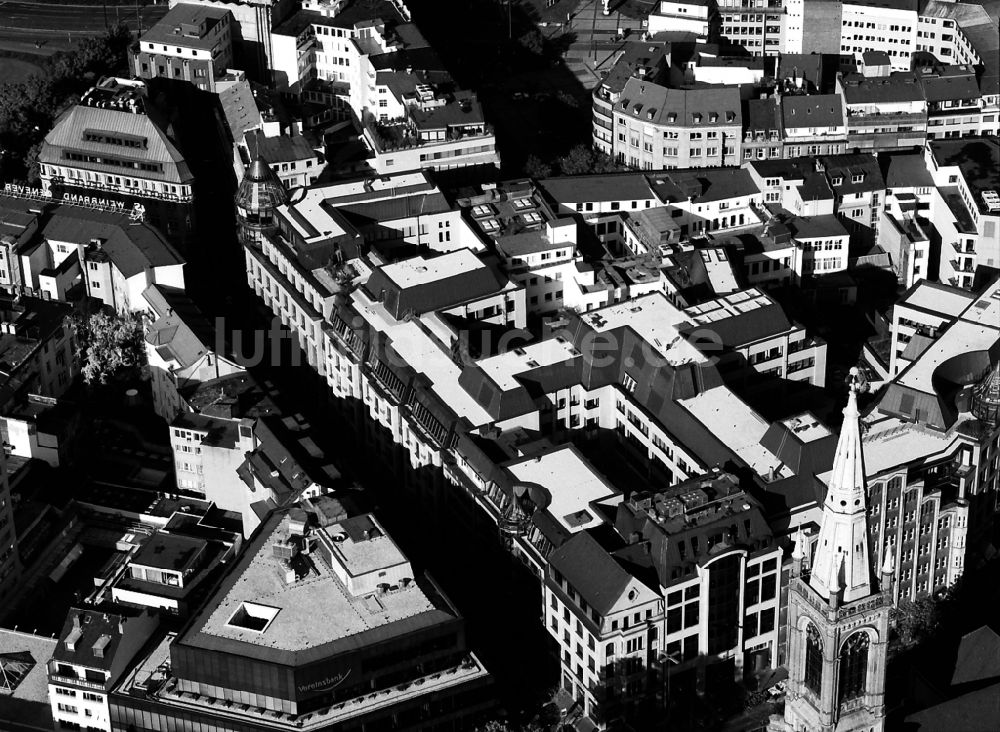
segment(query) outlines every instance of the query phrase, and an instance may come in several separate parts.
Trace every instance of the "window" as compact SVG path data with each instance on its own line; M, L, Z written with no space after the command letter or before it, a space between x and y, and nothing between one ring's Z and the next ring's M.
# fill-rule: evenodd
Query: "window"
M821 686L823 662L823 654L822 643L818 631L814 625L809 624L806 629L806 652L804 682L807 688L819 697Z
M869 635L865 632L854 633L845 643L840 654L840 670L839 701L842 702L859 697L864 693L867 673L868 661Z

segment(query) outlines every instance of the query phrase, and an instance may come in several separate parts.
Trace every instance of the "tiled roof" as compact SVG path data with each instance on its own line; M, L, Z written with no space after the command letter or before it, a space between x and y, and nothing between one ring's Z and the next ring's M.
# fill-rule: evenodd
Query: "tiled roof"
M141 36L141 41L195 49L210 50L219 42L219 38L210 39L206 37L211 29L218 23L231 15L229 9L199 4L179 3L170 8L164 17ZM199 30L204 22L204 34L200 37L193 32ZM187 32L185 26L189 26L192 32Z
M189 183L193 177L181 153L167 134L165 125L153 120L148 103L145 113L76 104L59 117L43 143L40 159L51 164L62 164L64 151L101 154L114 158L162 164L162 172L144 171L135 173L140 177L184 184ZM145 148L139 150L106 143L84 140L84 133L89 130L117 133L145 140ZM123 171L120 166L92 163L86 165L92 170L120 175Z
M548 558L549 564L563 575L571 587L575 589L586 603L603 616L612 609L634 578L585 530L575 534L563 544L552 551Z
M218 93L220 103L234 142L241 140L247 131L260 127L262 123L261 114L254 96L250 82L242 80L227 87Z
M152 267L165 267L185 264L183 258L156 229L148 224L131 221L128 215L67 205L57 207L42 227L42 235L48 240L87 245L91 239L102 239L102 249L127 279Z
M636 173L618 173L620 174L600 175L565 176L554 178L550 178L539 181L539 185L551 198L560 203L567 204L608 201L629 200L647 200L656 198L643 174Z
M841 96L837 94L821 95L784 96L781 101L782 117L784 129L808 127L838 127L844 124Z
M620 101L614 105L614 111L629 117L656 124L686 127L738 126L742 124L741 115L742 105L738 86L708 86L689 89L674 89L630 77L623 88Z

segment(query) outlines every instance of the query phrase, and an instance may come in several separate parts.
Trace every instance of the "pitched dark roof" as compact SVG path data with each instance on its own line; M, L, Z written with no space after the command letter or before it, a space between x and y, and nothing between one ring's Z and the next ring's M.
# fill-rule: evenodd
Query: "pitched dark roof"
M887 77L867 77L857 74L850 74L844 77L842 83L844 99L847 105L860 104L871 104L916 101L923 101L923 91L918 81L918 76L914 71L894 72Z
M188 568L190 564L209 544L204 540L181 535L156 532L140 548L133 557L131 561L139 565L163 569L182 571Z
M910 715L905 720L906 728L921 732L939 732L943 730L960 730L964 732L995 732L1000 714L1000 682L983 689L976 690Z
M791 325L782 308L773 301L771 304L755 308L746 312L712 321L706 324L695 323L679 330L683 333L697 332L708 329L718 337L726 348L737 348L790 330Z
M844 125L841 95L837 94L828 94L824 95L784 96L781 101L783 123L785 128L818 127L836 127Z
M553 550L549 557L549 564L564 576L570 585L578 592L585 602L602 615L607 614L614 606L633 578L587 531L581 531Z
M983 626L965 635L961 640L951 682L951 686L972 682L984 681L990 679L1000 679L1000 636L990 626Z
M767 132L773 130L778 132L781 128L781 124L777 100L773 97L766 99L754 99L749 101L747 105L747 117L745 126L747 130Z
M373 299L382 302L390 314L399 321L409 312L419 314L445 309L499 292L506 285L501 275L490 266L483 266L456 272L429 282L405 285L394 282L389 265L377 268L371 275L364 287Z
M123 637L118 623L128 621L124 616L91 610L85 610L73 608L69 613L60 634L60 639L52 659L91 668L111 669L117 649ZM73 651L69 647L67 641L72 641ZM98 652L93 649L97 644Z
M144 223L132 222L128 215L95 210L73 206L60 206L53 210L42 229L42 235L49 240L86 244L92 239L102 239L102 249L126 278L136 275L151 267L171 266L184 264L183 258L156 228Z
M634 200L647 200L655 198L645 177L638 173L620 173L614 174L571 176L544 179L537 183L556 202L566 204L607 201Z

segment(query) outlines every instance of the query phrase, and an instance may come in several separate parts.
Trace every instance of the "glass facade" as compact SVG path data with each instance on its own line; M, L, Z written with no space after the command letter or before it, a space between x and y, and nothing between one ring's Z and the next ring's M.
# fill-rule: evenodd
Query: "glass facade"
M743 555L733 554L715 561L708 566L710 572L708 586L708 654L722 653L735 647L737 643L741 611L741 570Z
M352 653L342 652L317 662L296 667L279 663L287 655L294 661L294 654L280 654L272 661L177 643L171 649L172 664L179 690L287 714L301 714L362 695L391 687L418 677L457 665L466 653L456 622L437 625L422 632L414 632L393 640L391 644L368 645Z
M365 715L359 715L348 720L328 724L302 725L289 720L283 726L276 724L273 717L265 722L263 712L260 722L225 718L223 710L217 713L210 711L159 702L154 699L119 694L111 695L110 700L111 732L274 732L283 728L313 732L392 732L405 730L433 732L458 732L475 728L489 716L493 708L493 689L489 679L483 678L453 688L432 693Z

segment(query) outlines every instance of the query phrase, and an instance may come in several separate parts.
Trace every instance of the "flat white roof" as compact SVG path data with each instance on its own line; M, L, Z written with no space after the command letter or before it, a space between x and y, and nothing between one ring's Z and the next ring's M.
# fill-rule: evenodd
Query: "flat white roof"
M756 309L774 304L771 299L756 288L752 288L730 294L688 308L684 311L694 319L699 325L738 316Z
M372 302L360 287L352 293L358 313L375 329L389 336L393 348L411 368L422 373L431 381L433 392L460 417L465 417L475 426L487 425L493 421L490 415L458 382L462 369L442 347L420 325L425 325L430 331L432 323L439 325L433 313L424 324L424 316L420 318L421 323L394 320L381 303Z
M808 443L834 434L811 413L806 412L801 414L782 420L782 424L788 428L801 442Z
M906 421L875 411L864 420L867 428L862 439L866 475L871 476L905 465L915 460L926 460L938 454L949 452L959 436L957 430L950 430L947 434L920 424ZM819 476L825 482L830 474Z
M296 203L280 205L277 209L306 241L320 237L325 238L343 235L346 233L324 206L325 199L321 189L308 189L302 199ZM313 227L317 233L308 230L303 227L296 216L289 213L292 208Z
M487 269L486 265L468 248L456 250L433 258L416 257L402 261L385 265L381 268L382 272L401 288L405 288L433 283L457 275L478 269Z
M715 435L720 437L733 451L760 475L766 478L773 474L778 478L790 477L794 474L783 462L760 443L770 424L725 386L717 386L692 398L677 401Z
M513 348L505 352L477 361L477 365L501 390L508 391L518 387L517 375L537 368L567 361L579 356L580 352L569 342L564 339L551 338L522 347Z
M994 344L1000 335L1000 280L991 286L982 296L971 303L957 320L907 369L897 377L898 383L928 394L935 393L932 378L934 371L939 365L953 357L967 352L985 350Z
M964 290L948 289L933 285L925 280L920 282L910 295L899 302L900 306L914 306L952 318L958 317L970 304L976 298L973 294Z
M324 561L313 561L314 571L305 578L288 585L283 577L280 561L273 556L272 543L289 535L289 518L287 514L276 525L234 584L211 613L200 630L206 634L282 650L300 651L383 626L435 609L434 605L416 583L378 596L352 596ZM232 619L242 610L253 614L259 605L270 618L261 631L233 623Z
M739 285L737 281L727 254L724 249L706 249L700 250L702 259L705 266L709 281L714 291L718 293L726 293L739 290Z
M708 358L679 334L678 325L691 323L691 318L668 301L663 292L655 292L624 302L581 314L582 319L598 332L604 332L628 325L671 365L706 362Z
M572 445L564 445L550 452L528 458L506 466L518 481L536 483L548 491L553 499L547 510L567 531L574 532L601 524L602 520L590 506L591 502L618 495L617 491L580 455Z

